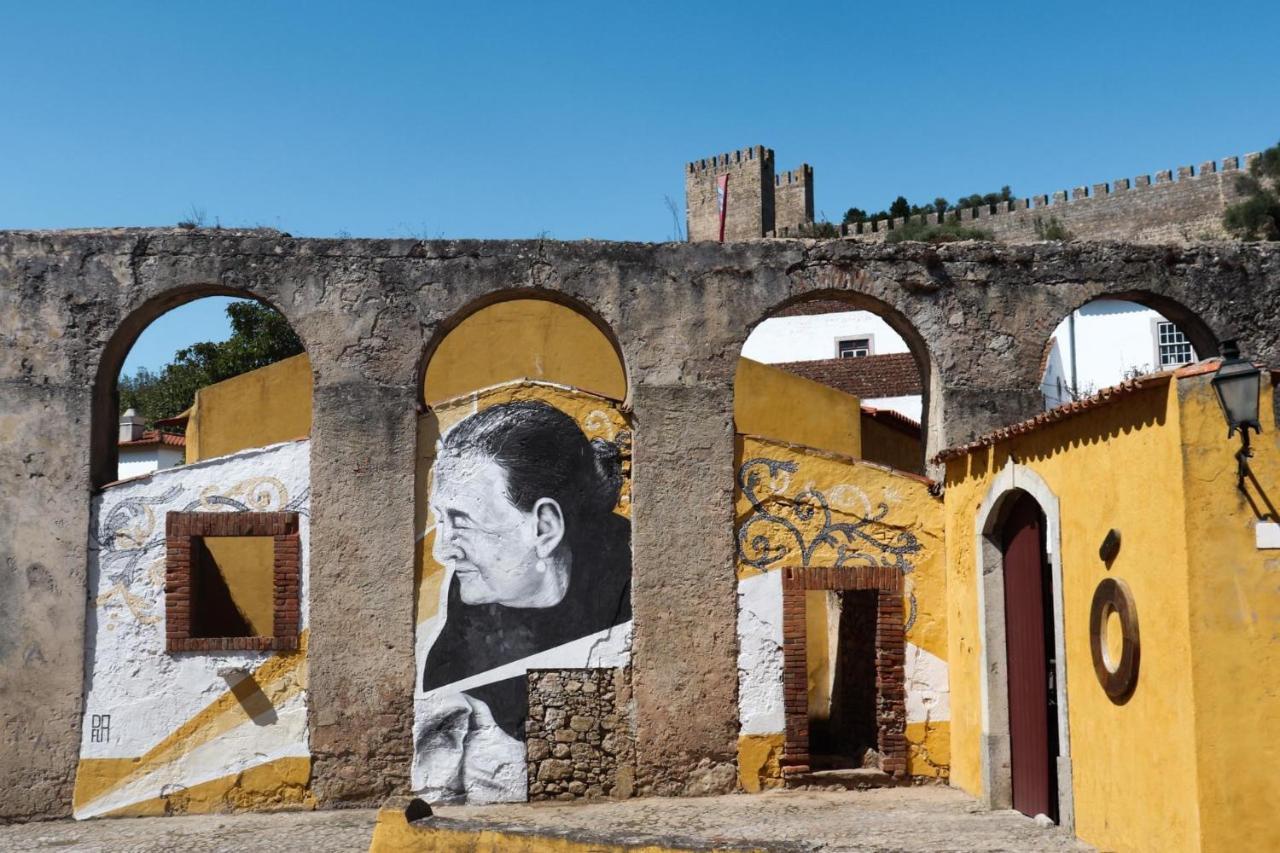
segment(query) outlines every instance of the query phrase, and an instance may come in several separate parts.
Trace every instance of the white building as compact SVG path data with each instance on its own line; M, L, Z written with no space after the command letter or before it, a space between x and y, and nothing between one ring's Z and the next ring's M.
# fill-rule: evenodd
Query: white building
M117 479L122 480L151 473L157 470L170 468L183 463L185 456L185 437L145 429L144 420L132 409L128 409L121 418L119 435Z
M772 317L761 322L752 332L743 346L742 356L760 362L773 364L802 361L817 361L905 353L909 352L906 342L879 315L866 311L843 311L833 313ZM921 420L921 394L888 396L862 396L862 404L873 408L893 410L917 422Z
M1055 330L1045 356L1042 385L1046 409L1057 406L1144 373L1168 369L1197 360L1199 356L1180 329L1157 312L1133 302L1098 299L1071 313ZM766 319L751 333L742 350L743 357L770 364L854 358L909 352L906 343L879 315L866 311L845 311L821 314L783 316ZM921 418L921 394L877 396L862 393L863 405L896 411L918 422ZM899 383L887 382L885 388L901 390ZM811 378L822 379L805 371Z
M1199 356L1181 330L1157 312L1136 303L1113 300L1098 300L1085 305L1071 314L1055 330L1045 361L1042 385L1046 409L1069 402L1138 375L1169 369L1197 360Z

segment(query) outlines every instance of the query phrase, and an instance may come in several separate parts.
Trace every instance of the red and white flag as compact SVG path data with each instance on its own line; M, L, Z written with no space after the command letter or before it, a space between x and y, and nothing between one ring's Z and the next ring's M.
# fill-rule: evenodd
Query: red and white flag
M718 176L717 183L717 196L719 219L719 242L724 242L725 224L727 211L728 195L728 188L729 174Z

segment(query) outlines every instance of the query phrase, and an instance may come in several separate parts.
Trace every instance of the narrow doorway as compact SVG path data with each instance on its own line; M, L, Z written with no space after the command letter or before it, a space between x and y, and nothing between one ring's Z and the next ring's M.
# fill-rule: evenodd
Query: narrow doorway
M1052 579L1045 547L1046 521L1039 505L1028 493L1018 494L1002 526L1002 541L1012 792L1013 808L1030 816L1044 814L1058 822L1057 758L1059 754L1056 686L1053 681L1056 671L1052 611Z
M877 712L877 618L879 593L875 590L812 590L806 595L810 672L809 709L811 766L816 770L871 768L881 769Z

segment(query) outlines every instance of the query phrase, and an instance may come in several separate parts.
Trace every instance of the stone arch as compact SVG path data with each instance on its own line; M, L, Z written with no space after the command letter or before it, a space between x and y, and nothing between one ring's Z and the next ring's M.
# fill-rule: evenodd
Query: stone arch
M555 291L536 291L505 289L492 292L471 301L438 324L424 346L416 374L416 385L421 391L425 391L433 360L452 333L486 310L507 303L529 301L561 306L589 323L607 344L616 360L621 373L621 395L605 393L623 403L624 407L629 406L632 393L628 364L618 337L608 322L589 305L571 296Z
M116 437L119 418L117 387L120 372L130 351L140 335L151 323L170 310L205 297L224 296L255 300L281 313L303 340L304 351L309 350L305 338L291 318L271 301L256 293L214 284L195 284L170 288L151 296L128 312L118 325L100 353L92 390L90 436L90 482L94 489L116 479L118 452Z
M414 753L410 786L422 795L519 801L585 793L552 773L565 761L548 758L561 725L543 698L567 684L593 680L601 685L627 678L631 646L631 420L623 402L628 396L625 362L613 332L595 313L568 296L516 290L483 295L443 321L425 348L418 373L420 406L415 474ZM485 732L451 752L430 734L459 700L493 719ZM587 755L574 754L575 772L594 760L601 769L585 792L597 796L625 783L626 769L617 757L590 746ZM441 770L444 755L464 769L459 777ZM618 742L630 744L630 733L619 728ZM602 706L595 720L616 715Z
M1003 560L999 537L1010 508L1020 495L1029 495L1039 506L1046 523L1045 543L1052 582L1052 597L1059 756L1057 770L1059 821L1064 828L1074 829L1074 815L1064 619L1063 573L1061 559L1061 520L1059 500L1046 481L1032 469L1010 460L995 478L976 513L975 551L979 581L977 585L980 646L982 743L981 748L982 799L987 808L1012 809L1011 748L1009 730L1009 702L1007 676Z
M744 344L754 329L766 320L792 312L801 313L803 306L810 305L824 309L813 313L833 313L837 311L866 311L876 315L901 337L912 357L921 380L922 401L920 426L924 442L924 463L946 447L941 379L933 353L913 320L896 306L872 294L855 290L823 288L792 296L773 306L750 323L743 339Z
M1087 304L1101 300L1111 300L1132 302L1156 311L1178 326L1189 339L1201 358L1208 358L1217 354L1219 338L1216 332L1197 312L1170 296L1150 290L1129 289L1112 292L1099 292L1081 301L1067 312L1075 311Z
M1071 307L1059 316L1049 317L1052 327L1045 333L1042 358L1037 370L1037 380L1045 397L1056 396L1059 402L1094 391L1121 381L1119 373L1092 383L1089 376L1107 372L1095 358L1092 370L1087 366L1092 337L1087 330L1093 325L1092 346L1122 346L1125 359L1134 359L1132 367L1140 370L1148 364L1152 372L1161 370L1159 347L1154 326L1141 333L1152 335L1146 354L1134 355L1132 345L1140 343L1139 332L1133 321L1121 319L1123 312L1105 321L1087 313L1078 322L1074 318L1089 306L1104 302L1125 303L1136 309L1149 309L1176 326L1191 344L1193 360L1208 358L1217 354L1219 337L1197 312L1170 296L1145 289L1119 289L1114 291L1103 290L1071 303ZM1057 369L1059 382L1069 374L1072 379L1063 386L1069 391L1055 395L1046 381L1055 351L1063 358ZM1056 348L1059 332L1064 326L1079 331L1079 345L1075 346L1074 331L1067 333L1075 347ZM1108 324L1105 344L1099 338L1094 319ZM1084 358L1085 366L1076 367L1077 356ZM1077 371L1084 375L1085 382L1080 384ZM1075 391L1070 390L1073 381L1077 386ZM1109 354L1119 356L1121 349Z

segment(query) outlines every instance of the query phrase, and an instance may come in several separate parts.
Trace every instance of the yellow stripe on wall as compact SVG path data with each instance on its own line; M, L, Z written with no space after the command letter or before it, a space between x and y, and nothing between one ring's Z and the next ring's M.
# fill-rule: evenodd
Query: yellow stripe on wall
M122 785L178 758L248 720L253 720L277 707L307 687L306 650L309 632L305 630L299 636L299 651L276 654L266 660L247 678L241 680L138 758L82 759L78 762L72 805L77 809Z

